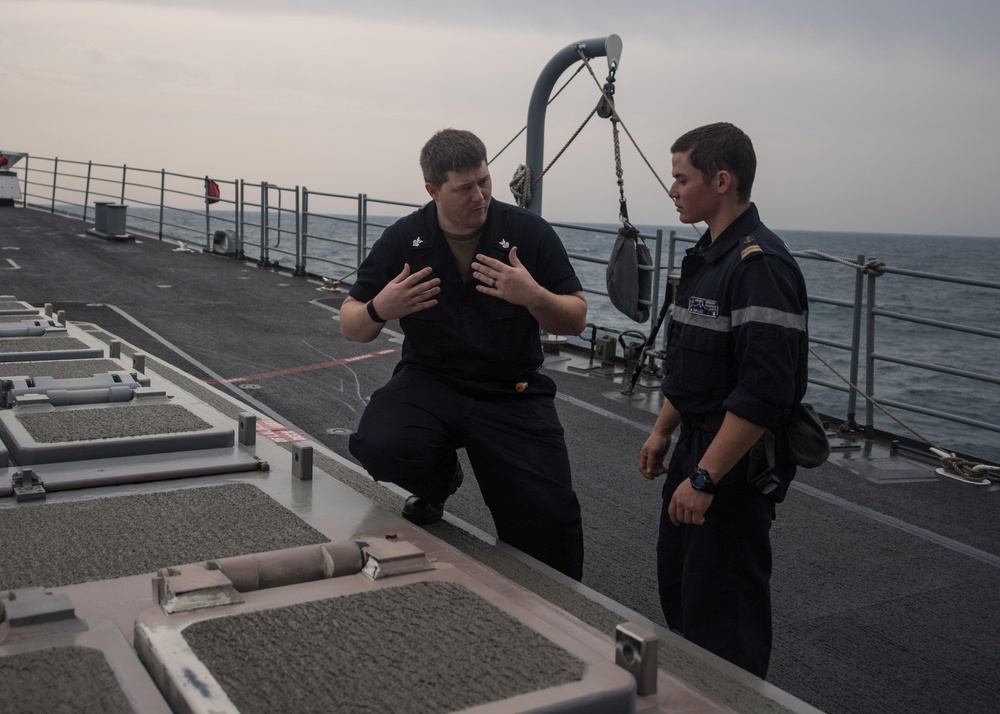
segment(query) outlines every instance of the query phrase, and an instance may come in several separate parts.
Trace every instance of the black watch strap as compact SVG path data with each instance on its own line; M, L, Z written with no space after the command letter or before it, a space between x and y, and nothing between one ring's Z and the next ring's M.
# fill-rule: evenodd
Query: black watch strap
M719 488L719 484L712 481L708 472L701 468L696 468L690 479L693 488L698 491L709 494L713 494L717 492Z
M386 321L379 316L375 309L373 299L367 303L367 312L369 316L374 322L379 323L385 323Z

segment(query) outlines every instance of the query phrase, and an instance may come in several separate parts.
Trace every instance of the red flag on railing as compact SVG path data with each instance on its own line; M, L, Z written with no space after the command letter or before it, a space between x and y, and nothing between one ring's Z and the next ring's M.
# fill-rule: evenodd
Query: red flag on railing
M221 194L219 185L215 180L206 179L206 194L205 198L206 204L211 204L219 202Z

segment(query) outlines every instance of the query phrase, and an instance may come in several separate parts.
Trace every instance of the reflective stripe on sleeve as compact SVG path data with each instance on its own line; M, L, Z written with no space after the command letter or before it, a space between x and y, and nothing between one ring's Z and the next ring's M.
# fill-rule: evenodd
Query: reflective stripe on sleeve
M778 309L756 306L752 306L732 312L732 326L736 327L751 322L771 324L784 328L805 331L807 323L807 315L787 312Z

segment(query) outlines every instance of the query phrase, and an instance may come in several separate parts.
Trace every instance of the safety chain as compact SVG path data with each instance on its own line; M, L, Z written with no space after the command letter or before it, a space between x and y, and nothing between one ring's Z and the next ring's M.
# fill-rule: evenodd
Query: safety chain
M561 156L580 133L595 113L601 112L602 118L610 118L614 128L616 167L621 199L620 218L627 224L627 212L624 195L617 124L620 124L643 159L663 188L667 189L632 137L616 110L612 99L613 91L613 70L608 83L602 86L589 62L589 58L585 54L583 45L577 45L576 49L582 63L573 77L585 67L591 75L601 92L602 98L600 103L595 107L568 141L537 178L533 178L529 167L522 164L518 166L509 185L511 191L518 205L522 207L530 203L532 189Z
M942 470L951 476L967 482L983 485L990 482L1000 483L1000 467L974 462L958 457L953 453L943 449L890 412L856 385L848 378L841 374L829 363L821 357L811 346L809 352L833 373L870 403L891 419L925 443L933 453L939 457L942 465Z
M614 152L616 169L617 183L619 188L620 202L619 220L626 226L630 225L624 189L623 171L621 159L620 144L618 128L618 120L612 117L611 121L613 133Z
M638 145L625 123L621 118L614 106L613 102L608 99L611 109L611 118L618 121L634 147L653 175L660 184L664 191L669 192L668 188ZM604 95L604 89L590 65L588 59L583 54L579 47L578 49L583 63L586 67L595 83Z

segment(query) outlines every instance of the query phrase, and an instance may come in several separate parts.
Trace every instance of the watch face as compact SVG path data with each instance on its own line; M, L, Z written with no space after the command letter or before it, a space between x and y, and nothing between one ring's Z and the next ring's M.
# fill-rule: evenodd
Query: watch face
M711 493L715 491L715 485L711 480L707 472L698 468L691 477L692 486L696 490Z

